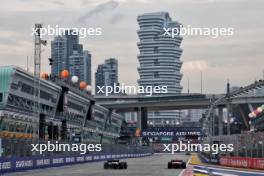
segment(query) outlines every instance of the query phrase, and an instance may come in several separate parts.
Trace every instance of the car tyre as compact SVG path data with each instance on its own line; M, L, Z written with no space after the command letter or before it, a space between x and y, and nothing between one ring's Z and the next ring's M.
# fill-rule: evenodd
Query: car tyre
M124 169L127 169L128 166L126 162L124 164Z
M124 165L121 161L118 165L119 169L124 169Z
M172 167L172 163L170 162L168 162L168 169L171 169Z
M118 169L119 168L119 164L116 164L112 166L114 169Z
M106 161L104 164L104 169L108 169L109 167L108 163Z

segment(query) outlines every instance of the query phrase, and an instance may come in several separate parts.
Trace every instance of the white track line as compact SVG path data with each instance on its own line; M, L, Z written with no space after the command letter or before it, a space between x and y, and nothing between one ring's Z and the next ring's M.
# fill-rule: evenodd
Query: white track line
M188 164L189 165L191 158L192 157L190 157L186 164L186 168L187 168ZM183 176L182 175L186 169L184 169L184 170L181 171L179 175L179 176Z
M255 174L264 175L263 173L257 172L252 172L248 171L244 170L246 171L241 170L231 169L222 168L214 167L216 168L212 167L208 167L209 169L216 170L229 171L233 172L246 173Z
M214 175L217 176L223 176L223 173L224 175L225 176L238 176L240 175L229 174L225 173L217 172L212 171L214 172L210 172Z
M195 172L195 171L200 173L209 174L207 170L199 169L195 169L194 167L193 171Z

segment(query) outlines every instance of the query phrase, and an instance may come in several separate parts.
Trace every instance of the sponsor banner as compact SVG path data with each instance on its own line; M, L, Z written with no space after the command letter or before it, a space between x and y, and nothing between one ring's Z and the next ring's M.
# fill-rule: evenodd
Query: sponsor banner
M52 158L52 164L53 166L57 166L64 165L64 163L70 163L68 164L72 163L74 162L67 161L69 162L65 162L66 160L70 160L66 158L68 157L64 158L65 157L55 157L57 158Z
M92 161L93 160L92 156L86 156L85 159L87 161Z
M220 161L220 165L232 167L244 168L257 169L264 169L264 158L256 158L240 157L221 157Z
M93 160L100 160L100 156L98 155L94 155L93 158Z
M106 157L105 155L101 155L100 158L101 159L103 160L107 158Z
M211 158L207 157L202 154L199 154L199 158L200 158L202 162L207 163L215 164L219 164L220 160L219 162L219 159L215 158Z
M36 166L39 167L46 167L50 165L51 165L51 159L49 158L42 158L40 159L36 159Z
M80 157L76 157L76 162L84 162L85 161L85 157L83 156L78 156Z
M145 130L141 131L141 136L144 137L168 137L166 138L175 137L183 137L187 135L192 135L203 136L202 129L197 127L198 128L192 127L188 127L190 128L149 128Z
M11 171L15 168L14 161L11 160L13 159L0 159L0 173L7 172Z

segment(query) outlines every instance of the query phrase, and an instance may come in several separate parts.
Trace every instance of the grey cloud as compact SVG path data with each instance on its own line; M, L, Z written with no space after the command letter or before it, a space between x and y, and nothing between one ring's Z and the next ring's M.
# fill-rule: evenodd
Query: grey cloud
M94 1L88 0L82 0L81 3L81 5L85 6L91 3L92 2Z
M17 1L24 2L29 2L33 0L19 0Z
M5 44L0 52L0 65L6 65L15 64L21 66L25 66L26 56L31 56L33 43L25 45L25 41L32 42L31 27L40 20L46 25L48 24L53 25L58 24L66 27L71 26L81 17L84 23L77 25L84 26L99 26L104 29L102 36L86 38L82 41L86 49L90 50L93 56L93 73L97 65L110 56L114 56L118 58L120 62L120 81L126 83L135 84L138 76L137 68L138 64L137 55L139 52L136 44L139 40L136 31L139 28L136 20L138 14L162 10L170 12L172 19L181 22L184 26L189 25L196 27L235 27L235 36L224 39L215 40L196 37L188 37L184 38L181 47L184 51L181 60L184 62L195 60L205 60L208 64L208 68L204 73L205 87L203 89L210 93L223 91L226 83L226 78L230 78L234 84L243 85L259 76L264 64L263 53L263 40L264 36L262 30L264 26L264 22L261 18L263 15L263 9L264 1L258 0L214 0L213 3L194 3L195 0L151 0L146 4L138 4L139 1L125 0L104 1L97 6L90 6L101 1L95 0L77 0L76 5L81 4L80 8L57 8L61 6L51 3L51 1L58 1L65 2L60 0L50 0L48 5L54 8L46 10L40 10L41 6L33 11L11 11L5 10L0 12L0 32L17 32L11 37L21 42L16 43L14 40L1 39L5 36L0 34L0 44ZM194 71L190 72L183 72L182 86L187 86L186 81L186 74L190 78L191 92L199 91L199 73ZM16 0L27 2L29 7L36 7L36 2L32 0ZM50 55L50 44L43 53L43 58L48 58ZM111 25L116 23L120 24L120 21L125 24L119 25ZM48 63L44 63L44 67L48 67ZM124 21L122 14L126 18ZM200 0L204 2L208 0ZM16 6L21 4L13 4Z
M65 4L63 2L57 1L52 1L52 3L57 5L64 6Z
M15 46L13 45L17 46L21 45L21 44L17 39L7 38L0 37L0 45L10 45L10 47Z
M89 19L98 14L102 13L106 11L110 11L118 7L119 3L117 1L111 0L110 1L98 5L93 9L89 11L78 19L79 22L81 23L85 22Z
M114 15L110 18L109 23L111 24L115 24L122 20L124 17L124 15L120 13Z

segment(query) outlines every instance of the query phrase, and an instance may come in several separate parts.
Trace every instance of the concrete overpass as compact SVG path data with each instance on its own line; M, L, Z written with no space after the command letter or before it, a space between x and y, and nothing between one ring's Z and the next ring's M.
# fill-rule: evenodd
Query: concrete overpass
M216 107L221 106L219 107L227 106L227 104L243 104L252 103L250 104L263 103L264 99L262 95L253 93L254 91L260 89L264 89L264 80L259 80L249 85L238 89L234 91L230 92L230 83L227 84L227 93L225 94L179 94L165 94L148 96L144 95L131 95L109 96L95 96L96 101L100 104L110 109L114 109L121 112L135 111L136 108L146 108L149 110L167 110L190 109L202 109L207 108L210 106Z
M95 98L97 103L109 109L113 110L117 112L127 112L136 111L138 114L138 127L143 130L147 128L147 115L149 111L166 110L194 109L205 109L209 107L213 101L220 97L224 95L215 95L193 94L167 94L165 95L154 95L150 96L140 95L118 96L96 96Z
M214 95L210 94L207 95L203 94L168 94L147 96L143 95L131 95L127 96L123 95L117 96L95 96L96 101L101 105L118 112L125 112L134 111L138 112L139 122L138 126L143 129L147 128L147 111L170 110L197 109L209 109L207 114L208 124L213 124L218 120L218 134L223 134L223 107L227 108L228 114L234 105L238 107L240 113L247 128L249 128L249 124L247 116L247 110L246 113L240 105L247 104L250 110L254 109L253 108L252 104L264 103L264 99L263 95L255 94L254 93L255 90L264 88L264 81L260 80L253 83L245 87L241 87L241 88L235 91L230 92L230 86L228 82L227 87L227 93ZM214 114L214 109L218 108L219 114L217 120ZM228 122L228 126L230 126L230 122Z
M95 96L96 102L97 102L101 105L106 107L107 108L115 110L119 112L123 112L136 111L140 108L144 108L148 110L148 111L167 110L171 110L194 109L205 109L209 107L213 101L223 96L222 94L216 95L194 94L167 94L165 95L156 95L150 96L140 95L118 96Z
M248 116L248 113L254 110L260 105L264 103L264 80L259 80L247 86L243 87L231 92L229 82L227 85L227 93L222 97L213 102L207 112L205 123L204 127L207 129L207 133L211 135L223 135L224 126L226 126L227 135L231 134L231 120L236 115L240 117L245 127L244 131L251 129L250 120ZM226 108L226 115L224 118L223 108Z

